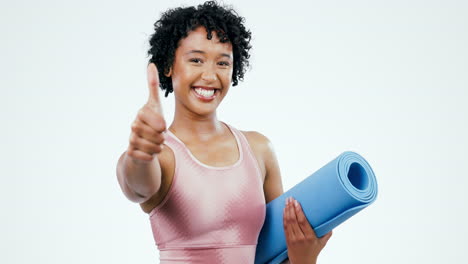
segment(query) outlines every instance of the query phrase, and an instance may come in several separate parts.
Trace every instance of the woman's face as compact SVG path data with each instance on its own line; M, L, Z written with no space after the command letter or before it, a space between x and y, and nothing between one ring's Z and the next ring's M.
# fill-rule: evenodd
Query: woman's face
M208 115L214 113L217 107L221 102L229 90L231 83L233 68L233 61L232 46L230 42L220 43L214 31L211 40L207 40L207 32L205 28L201 26L190 32L187 37L179 41L179 47L176 49L174 63L168 75L172 77L172 83L176 100L176 107L183 107L192 112L198 115Z

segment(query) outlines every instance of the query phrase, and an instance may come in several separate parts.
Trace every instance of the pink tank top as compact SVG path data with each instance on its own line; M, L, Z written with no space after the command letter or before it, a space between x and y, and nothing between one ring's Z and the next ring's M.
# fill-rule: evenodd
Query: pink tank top
M150 212L150 221L155 241L160 252L160 263L183 263L250 264L254 263L257 240L265 218L265 203L261 173L256 159L245 137L241 132L226 124L235 137L239 151L239 160L230 166L222 167L213 167L202 163L195 158L181 140L176 137L173 133L167 130L165 144L173 150L175 158L175 170L172 184L164 200Z

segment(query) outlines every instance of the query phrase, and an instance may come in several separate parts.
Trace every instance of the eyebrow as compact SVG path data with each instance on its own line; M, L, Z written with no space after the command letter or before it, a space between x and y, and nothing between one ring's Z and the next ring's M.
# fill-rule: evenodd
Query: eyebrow
M202 54L206 54L206 52L201 50L191 50L187 52L184 54L197 53ZM220 55L223 57L228 57L226 58L232 59L230 55L226 53L221 53Z

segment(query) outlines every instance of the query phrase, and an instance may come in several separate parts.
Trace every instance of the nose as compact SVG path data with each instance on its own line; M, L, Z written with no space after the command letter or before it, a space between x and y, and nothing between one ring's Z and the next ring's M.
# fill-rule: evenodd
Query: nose
M201 76L202 80L209 82L212 82L217 80L218 79L217 74L215 68L211 66L207 66L203 71Z

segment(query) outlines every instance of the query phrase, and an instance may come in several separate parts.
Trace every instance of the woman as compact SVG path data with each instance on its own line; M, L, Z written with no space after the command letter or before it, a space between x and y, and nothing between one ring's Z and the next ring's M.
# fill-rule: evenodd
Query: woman
M117 168L118 181L128 200L139 203L144 212L149 214L154 237L159 250L161 263L254 263L256 242L265 217L265 204L283 193L281 178L277 160L270 141L260 133L251 131L240 131L218 119L216 113L218 107L230 89L231 83L235 86L243 77L248 62L251 36L249 31L245 29L242 18L233 10L210 1L196 7L169 9L155 24L155 31L150 40L148 73L149 99L141 109L132 125L129 147L119 160ZM331 233L318 239L307 221L298 202L290 198L286 204L284 214L284 225L290 264L316 263L318 255L330 237ZM175 118L167 129L160 103L159 87L164 90L166 98L173 91L175 100Z

